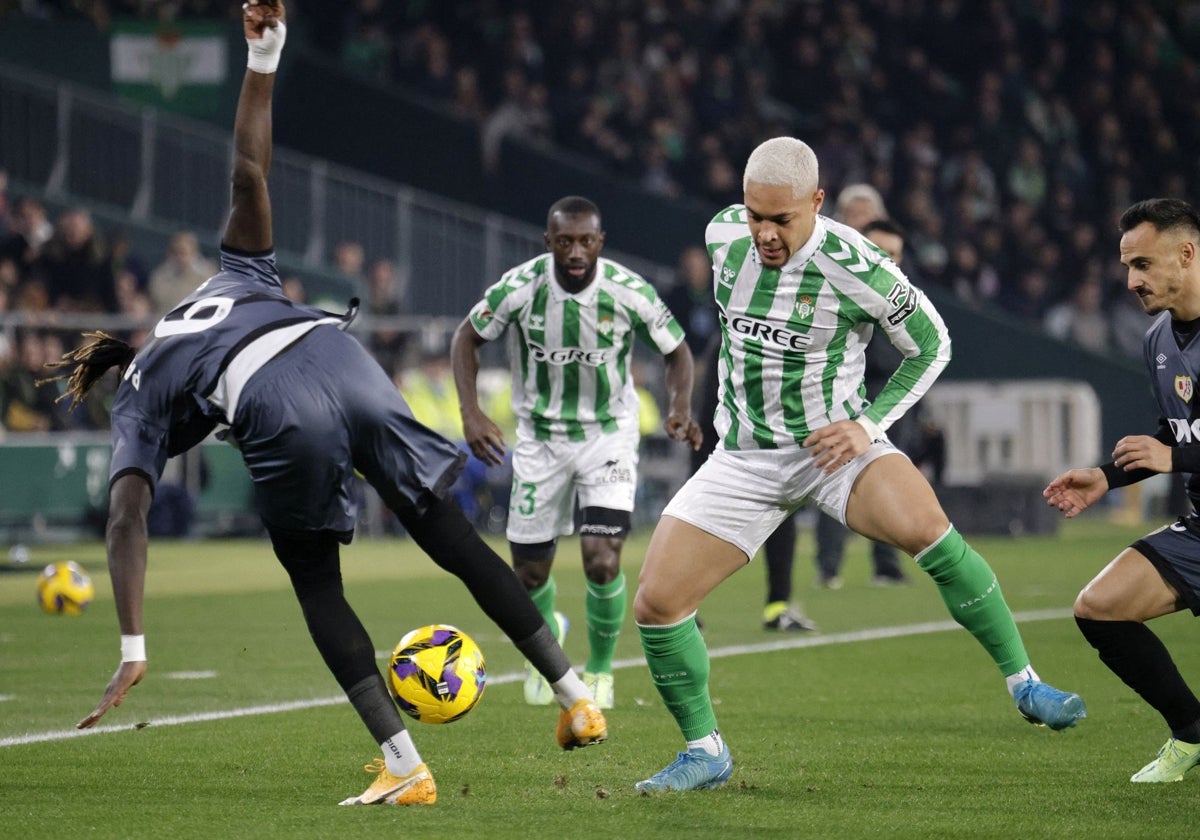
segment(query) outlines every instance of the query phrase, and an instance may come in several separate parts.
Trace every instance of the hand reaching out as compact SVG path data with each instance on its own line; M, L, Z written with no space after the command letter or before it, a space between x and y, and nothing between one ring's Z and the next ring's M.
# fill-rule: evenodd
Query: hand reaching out
M122 662L106 687L105 692L100 702L90 714L76 724L77 729L90 728L112 707L121 705L129 689L141 681L147 671L147 661L141 661Z
M1073 518L1103 496L1108 489L1108 482L1100 468L1072 469L1054 478L1043 492L1048 504L1058 508L1066 518Z

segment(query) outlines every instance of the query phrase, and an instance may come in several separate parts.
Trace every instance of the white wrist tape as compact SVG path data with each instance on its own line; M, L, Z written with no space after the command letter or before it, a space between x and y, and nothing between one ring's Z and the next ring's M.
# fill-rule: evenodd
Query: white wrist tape
M280 21L274 28L268 27L264 28L261 38L255 39L247 38L248 52L247 67L252 71L263 74L276 73L286 36L286 25Z
M867 433L871 442L883 439L885 436L881 428L864 414L857 417L854 421L860 425Z
M146 661L145 635L129 635L121 634L121 650L122 662Z

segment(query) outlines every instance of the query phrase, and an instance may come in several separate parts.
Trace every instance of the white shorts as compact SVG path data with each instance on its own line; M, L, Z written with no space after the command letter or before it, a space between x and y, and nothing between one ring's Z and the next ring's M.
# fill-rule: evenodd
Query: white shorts
M580 507L598 507L629 512L633 510L637 481L639 431L636 427L598 435L585 441L558 441L518 440L512 458L513 480L506 534L510 541L523 544L543 543L573 532L576 496Z
M871 443L867 451L851 460L828 476L815 467L809 449L731 451L718 448L672 499L662 513L687 522L736 546L752 559L766 540L785 519L806 502L813 501L825 512L844 524L846 504L855 482L866 466L881 456L901 452L887 440Z

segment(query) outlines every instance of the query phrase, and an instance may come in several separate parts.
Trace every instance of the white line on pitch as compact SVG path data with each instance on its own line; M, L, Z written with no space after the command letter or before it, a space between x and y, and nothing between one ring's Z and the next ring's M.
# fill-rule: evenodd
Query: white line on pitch
M149 726L157 727L181 725L287 712L334 705L349 702L343 695L233 709L156 718L142 724L103 725L83 730L72 729L41 732L0 738L0 748L56 741L92 735L131 731ZM750 644L734 645L710 648L709 655L714 659L732 656L896 638L959 630L961 626L950 620L939 621L826 634L806 635ZM1020 623L1069 618L1072 612L1061 608L1014 613L1014 618ZM488 676L488 684L516 683L524 678L522 671ZM613 661L614 670L644 666L645 660L639 657Z

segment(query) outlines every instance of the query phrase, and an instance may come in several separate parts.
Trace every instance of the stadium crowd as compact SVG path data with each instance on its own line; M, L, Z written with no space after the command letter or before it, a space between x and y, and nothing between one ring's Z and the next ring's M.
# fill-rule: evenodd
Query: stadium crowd
M970 305L988 307L1101 353L1139 355L1146 317L1124 288L1124 272L1116 259L1116 216L1132 201L1152 195L1187 197L1200 182L1200 2L852 0L835 4L778 0L599 0L570 4L468 0L454 3L296 0L297 35L356 71L431 100L478 125L483 161L495 164L505 137L541 145L557 153L585 157L663 197L694 197L718 207L741 198L740 162L763 137L789 133L809 140L819 155L829 214L843 186L870 184L909 237L905 268L920 284L944 286ZM0 311L105 311L147 320L184 286L211 271L212 246L181 230L163 255L133 254L122 230L99 231L85 208L66 208L53 219L35 196L9 196L0 171ZM65 415L28 383L62 341L47 331L0 329L0 424L11 429L69 428L99 420ZM0 4L0 13L44 18L89 17L103 30L115 15L217 17L236 15L236 4L206 0L30 0ZM361 276L373 309L383 315L404 312L403 283L387 277L390 254L365 255L346 242L334 269ZM684 308L696 303L694 253L680 254L679 288L662 292ZM402 344L394 335L378 348L390 367L403 363ZM290 277L288 287L302 297L302 281ZM696 325L710 321L700 300ZM342 253L354 258L357 269L342 266Z
M1134 200L1151 195L1186 196L1198 185L1200 3L943 0L851 0L839 3L675 0L500 4L487 0L442 4L356 0L346 4L303 3L321 23L312 29L312 42L359 72L440 102L479 126L484 163L493 163L505 136L588 157L655 194L699 197L719 207L741 198L739 163L762 138L784 133L808 139L822 162L822 183L831 199L847 184L870 183L909 235L911 273L924 283L944 285L969 304L1000 307L1014 317L1100 352L1139 353L1145 317L1128 296L1116 257L1116 215Z

